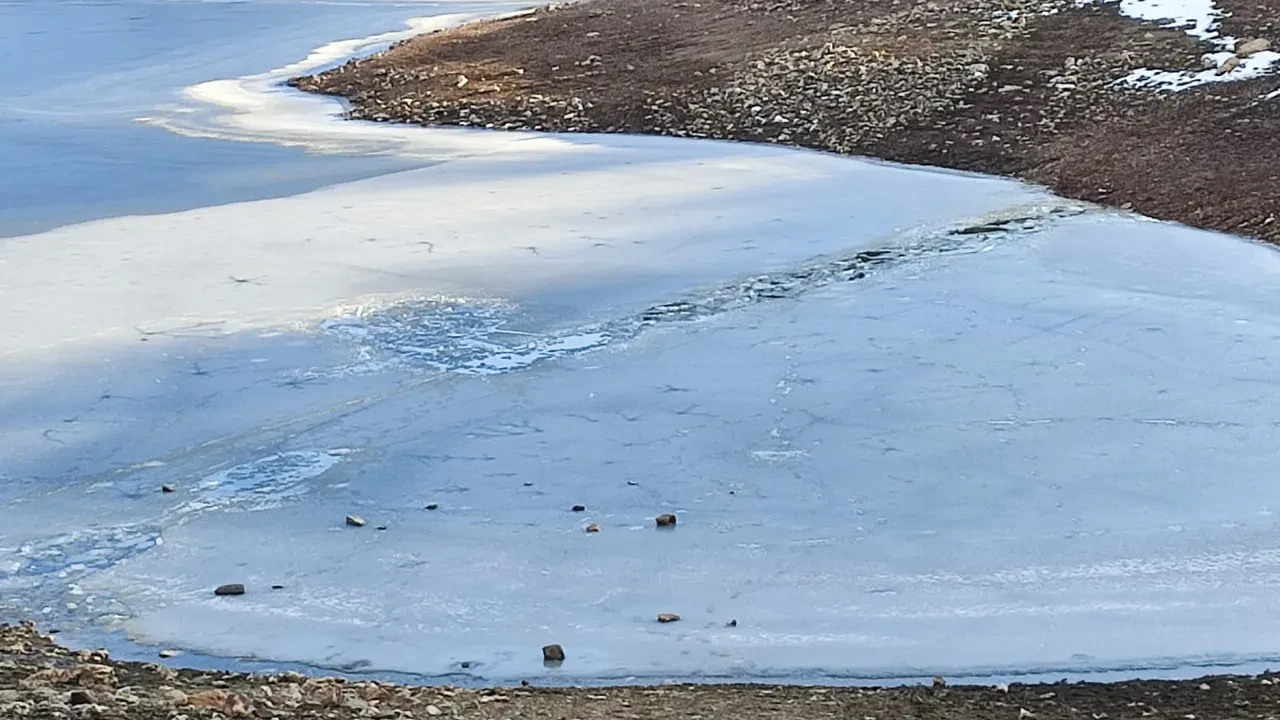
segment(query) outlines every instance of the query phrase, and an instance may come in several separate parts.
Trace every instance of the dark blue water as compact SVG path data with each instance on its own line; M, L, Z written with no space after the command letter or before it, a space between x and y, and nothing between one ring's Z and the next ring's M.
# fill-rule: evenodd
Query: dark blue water
M408 17L440 13L439 4L367 0L339 5L309 0L255 0L247 2L213 2L197 0L0 0L0 237L34 232L65 224L119 215L163 212L295 193L333 183L400 169L408 163L390 158L308 155L302 150L264 144L184 137L137 121L160 106L178 104L182 88L205 81L260 72L294 62L325 42L399 29Z

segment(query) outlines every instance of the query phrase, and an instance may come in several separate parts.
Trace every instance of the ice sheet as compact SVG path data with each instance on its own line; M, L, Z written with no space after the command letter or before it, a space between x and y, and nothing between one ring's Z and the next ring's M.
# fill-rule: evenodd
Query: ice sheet
M163 529L163 544L85 578L84 588L135 610L126 626L142 640L223 654L295 660L334 668L468 674L492 680L691 676L816 678L1074 672L1268 660L1277 626L1274 595L1280 551L1268 450L1279 440L1274 413L1277 259L1271 251L1220 236L1109 216L1084 215L1033 232L985 237L962 251L882 264L857 281L823 285L692 319L654 323L625 344L482 380L458 376L373 402L270 443L275 454L341 446L354 451L283 507L203 515ZM542 668L538 648L549 641L564 644L571 659L557 670ZM246 581L250 595L230 601L210 595L212 585ZM672 533L652 527L659 511L680 515ZM349 511L369 519L365 529L342 526ZM658 625L658 612L679 612L681 623Z
M67 227L0 243L0 617L37 617L62 629L122 628L139 641L221 655L487 681L691 677L812 679L1114 671L1273 662L1280 539L1272 514L1280 502L1269 464L1280 423L1273 415L1280 265L1273 251L1231 238L1074 206L1017 183L770 148L650 138L539 137L347 125L313 114L321 100L277 94L270 74L212 87L215 109L185 130L435 158L434 166L285 198ZM561 668L542 667L540 646L561 642L569 657ZM245 597L214 598L213 586L245 582ZM680 515L672 532L652 526L658 512ZM679 612L681 623L656 624L657 612Z

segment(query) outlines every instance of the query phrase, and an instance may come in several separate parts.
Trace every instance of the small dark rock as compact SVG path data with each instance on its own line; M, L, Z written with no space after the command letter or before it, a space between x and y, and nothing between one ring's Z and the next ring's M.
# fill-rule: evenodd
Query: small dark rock
M384 531L388 529L388 526L382 525L383 526L378 526L374 529L380 531Z
M161 486L162 493L171 493L175 492L175 487L169 484L165 484Z
M285 589L285 585L275 584L271 586L272 591L273 590L280 590Z
M522 687L528 687L530 686L530 682L526 679L522 679L521 682Z
M597 533L600 531L600 527L597 523L592 523L585 527L585 531L588 533Z
M216 596L237 596L245 594L245 586L242 584L236 583L234 584L225 584L216 588L214 592Z
M677 525L677 517L673 514L666 513L658 515L655 519L656 525L660 527L671 527Z
M557 644L553 644L542 647L544 662L549 663L559 663L565 661L565 654L563 648Z
M726 627L732 628L736 628L738 624L736 620L737 619L731 619L726 625Z
M436 503L430 503L425 506L427 510L435 510L439 508L439 505Z
M657 617L658 622L666 624L669 623L677 622L681 619L679 615L672 613L660 613Z
M464 661L460 663L460 667L463 669L470 669L472 664L470 661Z
M94 704L94 699L92 695L89 691L80 689L70 691L68 699L68 704L73 705L87 705Z
M586 508L582 505L575 505L571 508L573 512L584 512Z

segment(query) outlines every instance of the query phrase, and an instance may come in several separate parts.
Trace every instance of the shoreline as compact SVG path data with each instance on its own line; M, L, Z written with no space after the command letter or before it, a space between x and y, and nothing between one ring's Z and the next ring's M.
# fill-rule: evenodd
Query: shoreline
M774 144L1022 179L1062 195L1202 228L1279 242L1280 151L1266 140L1280 132L1280 120L1271 106L1280 82L1271 50L1246 56L1232 75L1199 70L1202 62L1222 62L1222 47L1270 37L1278 31L1270 20L1225 0L1185 31L1145 19L1121 16L1113 6L1029 1L997 5L981 0L875 5L869 9L823 10L783 0L766 3L682 3L667 9L650 0L596 0L586 3L542 7L530 16L483 20L398 42L385 51L288 81L296 89L345 99L349 118L401 124L543 132L650 134ZM1163 87L1129 87L1141 81Z
M961 720L996 717L1049 718L1107 717L1252 717L1280 702L1277 675L1211 675L1184 681L1138 680L1100 684L1091 682L1030 684L955 685L940 677L924 685L893 687L839 687L814 685L706 684L621 685L602 687L535 687L529 683L473 689L446 686L422 686L337 677L316 677L292 672L257 674L172 668L162 662L120 662L104 650L67 650L29 625L0 626L0 711L8 717L55 718L85 717L138 720L166 720L180 713L200 718L412 718L445 717L491 720L510 717L661 718L677 714L714 718L755 717L782 720L814 720L832 718L926 716Z

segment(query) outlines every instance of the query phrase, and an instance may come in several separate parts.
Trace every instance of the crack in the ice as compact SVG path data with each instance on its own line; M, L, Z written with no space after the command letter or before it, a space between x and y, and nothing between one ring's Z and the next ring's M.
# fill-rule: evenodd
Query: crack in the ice
M1038 231L1054 220L1084 212L1081 206L1057 202L942 230L918 233L889 247L861 249L845 255L823 257L791 269L753 276L649 307L638 315L581 327L558 334L539 335L504 327L518 317L516 307L500 301L444 298L422 299L324 322L320 329L359 343L358 358L352 365L324 370L306 370L290 381L299 382L400 367L410 369L422 365L444 372L472 375L492 375L522 370L547 360L576 355L637 337L647 329L661 323L696 321L764 302L788 299L831 284L862 280L877 270L935 257L986 252L996 240L1003 242ZM525 340L516 344L509 341L511 337Z

